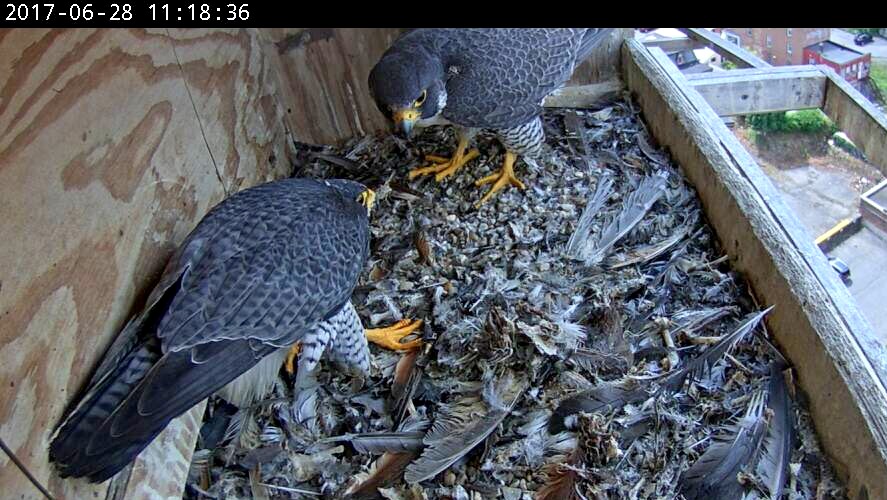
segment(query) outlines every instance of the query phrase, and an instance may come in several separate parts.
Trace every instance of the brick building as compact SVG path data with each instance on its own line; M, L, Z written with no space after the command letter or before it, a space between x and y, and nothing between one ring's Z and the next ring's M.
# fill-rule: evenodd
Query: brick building
M829 66L846 80L853 83L868 77L871 63L871 54L861 52L841 46L829 41L825 41L805 47L803 51L804 64L823 64Z
M830 28L722 28L726 38L738 44L742 47L755 53L767 62L773 65L794 65L807 64L803 48L822 42L828 41L830 36Z

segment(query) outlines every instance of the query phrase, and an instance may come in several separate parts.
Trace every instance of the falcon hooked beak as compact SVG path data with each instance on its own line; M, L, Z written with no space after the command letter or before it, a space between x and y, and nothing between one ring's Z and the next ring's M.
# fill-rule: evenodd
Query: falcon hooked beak
M358 197L356 201L362 205L366 207L368 216L370 215L376 196L374 191L368 188L361 193Z
M396 110L393 113L393 120L397 128L404 133L407 138L411 137L414 126L421 116L420 110L415 107L409 107Z

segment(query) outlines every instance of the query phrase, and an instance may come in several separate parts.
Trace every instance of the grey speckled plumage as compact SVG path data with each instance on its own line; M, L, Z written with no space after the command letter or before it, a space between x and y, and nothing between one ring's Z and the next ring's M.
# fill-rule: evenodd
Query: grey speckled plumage
M250 369L267 356L280 362L280 352L299 342L313 344L332 342L339 359L349 359L361 369L366 368L366 341L354 341L354 322L361 324L348 301L367 258L369 234L367 208L357 201L365 187L352 181L288 179L254 187L235 194L209 212L172 257L143 311L128 323L106 355L79 402L59 428L50 446L50 456L64 476L85 476L94 481L106 480L132 460L171 420ZM300 368L305 364L316 365L323 348L300 357ZM339 329L345 330L345 339L336 339Z
M426 88L430 93L422 112L420 124L440 123L439 117L464 128L484 128L496 130L502 138L504 131L526 125L539 117L544 98L559 88L569 79L576 67L611 30L600 28L518 29L496 28L475 28L471 29L416 29L399 37L383 56L370 75L370 87L380 109L386 114L390 107L407 106ZM523 149L531 151L541 143L541 132L538 139L514 151L520 154Z

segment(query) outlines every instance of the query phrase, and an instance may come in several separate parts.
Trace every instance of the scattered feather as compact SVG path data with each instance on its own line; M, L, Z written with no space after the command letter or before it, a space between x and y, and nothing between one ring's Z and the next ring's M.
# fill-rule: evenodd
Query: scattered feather
M568 455L559 460L556 460L545 465L542 472L544 482L537 491L535 496L535 500L578 500L580 497L576 489L576 483L578 476L577 468L581 465L581 455L577 449L573 451Z
M767 406L770 414L767 434L764 439L763 450L756 469L757 475L761 478L769 493L771 500L777 500L782 497L782 492L786 482L791 454L793 429L790 402L784 376L779 364L774 363L771 367Z
M371 465L369 473L356 481L345 491L345 498L360 500L374 498L379 494L378 490L389 486L399 480L405 468L419 453L405 452L403 453L385 453Z
M599 213L612 192L613 186L613 179L609 176L604 176L598 180L596 189L583 211L576 228L567 243L566 254L579 260L585 260L588 253L593 250L587 248L591 245L590 238L593 227L592 222Z
M608 224L603 230L598 240L589 248L580 254L586 265L597 265L617 242L631 232L663 194L667 179L667 173L661 171L656 174L644 178L636 190L629 194L622 205L622 209Z
M475 397L468 397L444 407L439 413L424 441L427 447L419 458L408 466L404 477L407 482L416 483L430 478L442 471L469 452L490 434L508 414L526 389L528 384L524 381L512 380L510 385L502 384L496 398L496 405L485 403L483 399ZM500 404L508 400L507 406Z
M743 497L745 488L739 479L739 474L747 469L758 450L766 428L764 413L763 392L756 392L753 396L744 416L735 424L727 427L724 434L716 437L700 458L683 474L681 492L688 500L701 499L720 499L729 500Z

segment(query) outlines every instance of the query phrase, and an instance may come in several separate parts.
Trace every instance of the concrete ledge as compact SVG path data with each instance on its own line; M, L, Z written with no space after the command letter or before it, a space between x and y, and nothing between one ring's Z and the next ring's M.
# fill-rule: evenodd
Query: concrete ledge
M851 236L859 231L862 226L862 216L857 214L853 217L841 221L818 237L815 242L824 253L827 253L845 241Z

